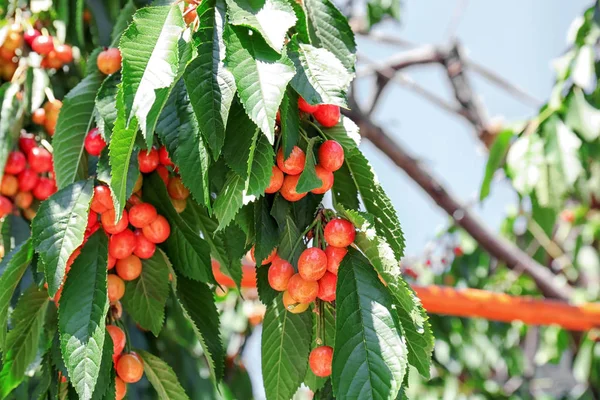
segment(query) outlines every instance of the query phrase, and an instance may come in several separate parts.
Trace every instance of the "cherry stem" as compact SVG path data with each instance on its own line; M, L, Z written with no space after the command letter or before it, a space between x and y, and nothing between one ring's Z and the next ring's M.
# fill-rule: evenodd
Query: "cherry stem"
M325 134L321 129L319 126L318 126L313 122L308 119L306 121L317 130L320 135L326 140L327 140L327 136Z

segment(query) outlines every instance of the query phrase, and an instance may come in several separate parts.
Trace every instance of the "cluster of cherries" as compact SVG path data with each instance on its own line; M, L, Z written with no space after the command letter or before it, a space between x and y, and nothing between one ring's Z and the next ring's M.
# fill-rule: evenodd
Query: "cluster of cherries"
M123 330L117 325L112 324L107 326L107 330L111 337L113 344L113 362L117 375L115 378L115 388L116 400L122 400L125 396L127 392L127 383L137 383L142 377L144 372L143 367L143 361L135 352L123 353L126 343L126 336ZM113 317L120 318L120 313L116 315L113 312Z
M38 145L33 135L24 133L19 140L19 150L12 151L8 156L0 186L0 218L10 214L15 206L20 209L26 218L31 219L35 216L35 212L31 207L35 199L41 201L45 200L57 191L57 187L53 172L53 161L52 154L45 148Z
M339 122L340 116L340 107L335 105L326 104L312 105L308 104L301 96L298 101L298 107L300 111L310 114L323 126L329 128L335 126Z

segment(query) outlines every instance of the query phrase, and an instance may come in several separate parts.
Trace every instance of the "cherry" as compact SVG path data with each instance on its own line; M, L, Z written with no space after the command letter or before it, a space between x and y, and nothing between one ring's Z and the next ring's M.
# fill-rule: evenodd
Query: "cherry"
M142 362L136 354L130 353L131 354L126 354L120 357L116 368L118 376L126 383L134 383L139 381L143 375L143 366Z
M39 177L37 173L26 167L18 176L19 186L19 190L24 192L33 190L39 181Z
M142 231L138 229L134 233L136 239L136 243L134 251L134 254L141 259L147 259L152 257L155 252L156 246L153 242L150 241L144 236Z
M314 113L319 107L318 105L311 105L305 101L302 97L299 97L298 102L298 106L299 110L310 114Z
M90 208L97 213L101 214L109 210L114 209L114 206L109 187L103 185L99 185L94 188L94 194L92 199Z
M51 171L52 167L52 155L49 151L42 147L33 147L28 154L28 162L32 170L38 173L42 173Z
M274 290L281 291L285 291L287 288L289 280L293 276L295 272L293 266L289 262L278 257L270 266L268 272L268 281L270 285Z
M107 267L108 270L112 269L115 267L117 259L110 254L108 254Z
M166 186L168 184L169 178L169 172L166 167L162 165L158 165L156 169L156 171Z
M126 343L126 336L122 329L115 325L107 325L106 328L111 337L113 344L113 356L117 356L121 355Z
M158 152L154 147L149 151L141 150L138 154L138 158L139 168L142 173L151 173L156 169L159 164L159 159Z
M321 346L312 350L309 356L309 365L311 370L316 376L321 377L327 377L331 375L332 371L333 348L329 346Z
M310 304L308 303L299 303L291 297L290 293L286 290L283 294L283 303L286 310L292 313L296 314L301 313L307 310Z
M43 125L45 122L46 117L44 108L37 108L32 114L32 122L35 124L39 125Z
M0 186L0 193L6 196L11 197L16 195L18 191L18 178L13 175L9 175L5 174L2 179Z
M277 154L276 160L278 166L281 171L288 175L297 175L301 173L304 169L305 159L305 155L304 151L297 146L294 146L291 153L288 158L284 160L283 150L284 149L280 148Z
M122 298L125 292L125 284L123 280L118 276L113 274L109 274L107 278L107 288L108 298L111 303L118 301Z
M189 5L185 10L183 15L186 25L190 25L196 20L197 16L197 11L196 6Z
M316 281L308 281L302 278L302 277L299 273L295 273L290 279L288 283L288 291L291 297L295 300L300 303L309 303L315 300L318 294L319 286Z
M169 237L170 233L170 226L166 218L159 214L156 219L151 223L142 228L142 231L145 237L150 241L157 244L165 241Z
M23 35L24 41L30 46L32 46L33 42L37 37L41 36L41 32L39 30L31 28L31 29L26 30Z
M0 218L4 217L12 212L13 206L12 202L7 197L0 195Z
M21 33L20 26L18 31L12 29L8 32L2 45L2 48L7 50L13 52L17 49L22 47L23 43L23 37Z
M321 180L322 184L320 187L311 190L312 193L317 194L324 194L332 188L334 181L334 176L332 172L326 169L319 165L315 167L316 176Z
M270 194L275 193L280 190L281 187L283 183L284 177L283 173L277 166L273 166L272 169L272 173L268 187L265 189L265 193Z
M455 248L454 246L453 252L456 257L461 257L464 253L461 247L460 246L456 246Z
M335 300L336 296L337 275L327 271L322 278L318 281L319 287L318 298L324 301L330 302Z
M312 114L315 118L322 126L327 127L331 127L335 126L338 122L340 118L340 107L333 105L319 105L317 110Z
M140 173L137 178L136 181L135 185L134 183L133 193L136 193L140 191L142 187L143 183L143 175Z
M187 205L187 199L180 200L178 199L170 198L172 204L177 213L182 213L185 209Z
M298 272L303 279L309 281L316 281L323 277L323 276L327 270L327 257L324 251L316 247L306 249L302 252L298 260Z
M140 258L135 255L131 255L123 259L118 260L116 263L116 271L119 276L125 281L130 281L138 278L142 271L142 264Z
M161 146L158 151L159 159L160 164L161 164L168 167L173 167L174 165L171 159L170 158L168 151L165 146Z
M112 210L108 210L101 215L101 220L104 231L110 234L117 234L127 229L129 222L128 214L126 210L123 210L123 214L119 221L115 221L116 214L114 209L110 209Z
M325 227L324 232L324 236L325 240L329 245L337 247L346 247L353 243L356 234L355 229L351 222L344 219L337 218L328 222Z
M15 197L14 201L16 206L21 209L28 209L31 205L33 201L33 196L31 192L18 192Z
M73 59L73 54L71 46L70 46L66 44L59 44L59 45L55 47L55 51L57 59L64 64L72 63Z
M52 179L43 177L39 179L38 183L32 192L35 198L41 201L45 200L57 191L56 182Z
M118 71L121 67L122 58L120 50L117 48L110 48L103 51L98 55L97 60L97 67L103 74L108 75L112 74Z
M179 177L172 177L169 181L167 187L168 192L170 197L174 199L180 200L184 200L188 198L190 193L188 189L184 185Z
M121 379L117 376L116 378L115 376L115 400L121 400L126 396L127 390L127 384Z
M62 103L59 99L56 99L49 101L44 104L44 108L46 115L46 116L51 115L57 115L60 110L62 107Z
M15 175L17 175L24 170L26 166L27 160L25 156L22 152L18 151L10 152L6 161L5 169L5 173Z
M87 224L86 227L86 231L89 231L94 225L98 223L98 214L92 210L90 210L88 214Z
M30 134L23 134L19 139L19 147L27 156L31 150L36 147L37 147L37 144L34 135Z
M283 184L280 190L280 194L289 202L295 202L300 200L305 197L308 193L297 193L296 189L300 175L287 175L284 179Z
M120 301L113 302L110 306L109 312L113 319L120 319L122 316L123 309L121 304Z
M112 235L109 240L108 250L110 255L117 259L122 259L127 257L132 254L135 248L136 241L134 233L130 230L127 229L119 233Z
M343 165L344 161L344 152L343 148L337 141L333 140L326 140L320 147L318 152L319 164L327 170L334 172L338 170Z
M325 249L325 253L327 257L327 270L333 274L337 275L340 264L343 259L348 252L347 248L343 247L336 247L328 245Z
M564 209L560 214L560 218L564 221L571 224L575 221L575 213L572 211L574 210Z
M100 155L102 151L106 146L106 143L102 137L99 128L92 128L87 134L84 141L84 146L87 152L91 155L96 157Z
M63 62L60 59L56 51L57 50L53 50L45 57L44 61L46 62L42 66L48 69L59 69L63 66Z
M129 213L129 223L137 228L142 228L153 222L157 218L158 214L155 207L149 203L141 203L137 204L130 208Z
M46 55L50 53L54 48L53 40L51 36L40 35L33 39L31 46L33 51L41 55Z

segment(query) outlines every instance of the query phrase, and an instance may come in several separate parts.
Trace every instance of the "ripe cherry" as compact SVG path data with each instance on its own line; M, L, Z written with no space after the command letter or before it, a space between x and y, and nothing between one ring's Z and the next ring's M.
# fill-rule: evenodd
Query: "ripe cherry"
M18 178L12 175L5 174L2 179L0 186L0 194L6 196L11 197L16 195L18 191Z
M113 344L113 356L117 356L121 355L126 343L126 336L122 329L115 325L107 325L106 328L111 337Z
M32 40L31 46L33 51L41 55L46 55L50 53L54 48L53 40L51 36L41 35Z
M145 237L150 241L157 244L165 241L169 237L170 233L170 226L168 222L164 216L158 215L154 221L141 229Z
M125 284L123 280L118 276L113 274L109 274L107 278L107 288L108 298L111 303L118 301L122 298L125 292Z
M327 244L337 247L346 247L353 243L356 234L355 229L352 223L344 219L336 218L327 223L324 230L324 237Z
M28 162L32 170L38 173L42 173L51 171L52 167L52 155L49 151L42 147L34 147L29 151L28 156Z
M8 174L17 175L25 169L27 161L27 159L23 153L19 151L12 151L9 155L6 161L5 170L4 172Z
M186 25L190 25L196 20L197 16L197 11L196 6L189 5L185 10L184 13L184 20L186 24Z
M318 294L319 287L318 282L314 281L308 281L302 278L300 274L298 273L291 277L288 283L288 291L293 299L300 303L309 303L315 300Z
M45 110L42 108L37 108L32 114L32 122L35 124L39 125L43 125L45 122L46 117L45 114Z
M60 44L55 47L55 51L57 59L64 64L72 63L73 59L73 54L71 46L70 46L66 44Z
M305 159L305 155L304 151L297 146L294 146L291 153L288 158L284 160L283 150L284 149L280 148L277 154L276 160L278 166L281 171L288 175L297 175L301 173L304 169Z
M33 201L33 196L31 192L18 192L15 197L14 200L16 206L21 209L28 209L31 205Z
M157 218L158 214L156 208L152 204L148 203L141 203L137 204L130 208L129 213L129 223L137 228L142 228L150 224Z
M295 202L300 200L305 197L308 193L298 193L296 190L298 182L300 175L287 175L284 179L282 186L280 190L280 194L289 202Z
M185 209L187 205L187 199L180 200L178 199L170 198L171 203L176 211L178 213L182 213Z
M276 259L278 258L277 255L277 248L274 248L271 253L267 256L267 258L262 261L261 265L266 265L272 262ZM250 255L252 262L256 263L255 255L255 246L253 246L250 251Z
M127 390L127 384L121 379L117 376L116 378L115 376L115 400L124 400L122 399L126 396Z
M328 245L325 249L325 253L327 257L327 270L333 274L337 275L341 262L347 253L348 252L347 248L343 247L336 247Z
M327 270L327 257L324 251L316 247L306 249L302 252L298 260L298 272L303 279L309 281L316 281L323 277L323 276Z
M44 104L44 109L46 113L46 116L53 114L56 116L62 107L62 103L59 99L55 99L50 101L49 101Z
M42 66L48 69L58 69L62 68L63 64L63 63L60 59L56 51L57 50L52 50L45 58L43 61L45 61L44 65Z
M99 185L94 188L94 194L91 203L91 209L97 213L101 214L109 210L114 209L114 206L109 187L103 185Z
M89 231L92 227L98 223L98 214L92 210L90 210L88 214L87 224L86 227L86 231Z
M97 67L103 74L108 75L112 74L118 71L121 67L121 62L122 60L120 50L117 48L110 48L103 51L98 55L97 62Z
M281 187L283 183L284 177L283 173L277 166L273 166L272 169L272 173L268 187L265 189L265 193L270 194L275 193L280 190Z
M167 187L168 192L170 197L174 199L181 200L187 199L190 194L189 190L183 185L183 183L179 177L172 177L169 181Z
M311 105L305 101L302 97L299 97L298 102L298 108L302 111L311 114L315 112L319 107L318 105Z
M26 30L23 35L24 41L30 46L32 46L33 42L37 37L41 36L41 32L39 30L31 28L31 29Z
M153 242L150 241L144 236L142 231L138 229L134 233L136 239L136 243L134 251L134 254L141 259L147 259L152 257L155 252L156 246Z
M109 314L112 318L117 320L121 318L123 310L122 305L119 300L110 305Z
M39 178L38 184L36 186L32 191L35 198L41 201L45 200L49 197L56 192L57 189L55 180L45 177L41 177L43 178Z
M337 141L333 140L326 140L320 147L318 152L319 164L324 168L330 171L334 172L338 170L343 165L344 161L344 151L341 145Z
M109 254L118 260L125 258L131 255L135 248L136 241L134 233L130 230L127 229L122 232L117 234L112 235L109 240L109 247L108 245Z
M160 177L163 182L164 182L165 186L168 184L169 178L169 172L166 167L162 165L158 165L156 169L156 171Z
M28 155L31 150L36 147L37 147L37 144L34 135L30 134L23 134L19 139L19 148L20 148L22 152Z
M154 147L149 151L141 150L138 155L138 160L139 168L142 173L151 173L156 169L159 164L159 159L158 152Z
M33 190L33 188L37 185L39 178L37 173L26 167L18 176L19 190L24 192Z
M119 221L115 221L116 214L114 209L110 209L112 210L108 210L101 215L101 220L104 231L110 234L117 234L127 229L129 222L128 214L126 210L123 210L122 216Z
M115 267L117 259L110 254L108 254L107 267L108 270L112 269Z
M460 246L456 246L455 248L454 246L453 252L456 257L461 257L464 253L461 247Z
M319 165L315 167L316 176L321 180L322 184L321 186L315 189L311 190L312 193L317 194L324 194L332 188L334 181L334 176L332 172L326 169Z
M331 272L327 271L322 278L318 281L319 287L318 298L324 301L330 302L335 300L336 296L337 275L335 275Z
M102 151L106 146L106 143L103 138L98 128L92 128L87 134L84 141L84 146L87 152L91 155L96 157L100 155Z
M268 281L270 285L274 290L281 291L285 291L287 288L289 280L293 276L295 272L293 266L289 262L278 257L270 266L268 272Z
M319 105L317 110L312 114L318 122L325 127L331 127L335 126L338 122L340 118L340 107L333 105Z
M13 208L13 203L7 197L0 195L0 218L2 218L11 213Z
M136 355L131 353L129 354L125 354L120 357L116 368L118 376L126 383L134 383L139 381L143 375L143 365L141 359Z
M307 310L310 304L308 303L300 303L291 297L290 293L286 290L283 294L283 303L286 310L292 313L296 314L301 313Z
M138 176L134 185L133 192L134 194L140 191L142 187L143 183L143 175L140 173Z
M123 259L118 260L116 263L116 271L119 276L125 281L130 281L138 278L142 271L142 264L140 258L135 255L131 255Z
M158 151L160 165L161 164L165 166L170 167L175 166L170 158L168 151L165 146L161 146Z
M309 356L309 365L311 370L316 376L321 377L327 377L331 375L332 371L333 348L329 346L321 346L312 350Z

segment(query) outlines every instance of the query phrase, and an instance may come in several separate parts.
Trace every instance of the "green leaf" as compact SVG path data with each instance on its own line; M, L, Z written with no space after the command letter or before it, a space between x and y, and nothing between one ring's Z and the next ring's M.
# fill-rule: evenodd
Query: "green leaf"
M69 6L70 10L69 13L70 17L67 24L67 34L68 38L70 38L69 42L74 44L81 48L85 47L84 46L84 26L83 15L85 4L84 0L70 0L70 4Z
M493 176L498 168L500 168L506 157L512 138L516 135L512 129L506 129L499 133L496 137L490 149L484 177L481 186L479 199L482 201L488 197Z
M297 144L299 135L300 122L298 106L298 95L290 86L287 89L280 107L280 114L281 120L280 122L283 152L285 158L289 157L295 145Z
M128 168L126 172L125 191L125 198L129 199L133 193L133 191L136 182L140 175L139 166L137 156L137 151L133 151ZM108 154L104 151L99 157L96 170L97 178L100 181L106 183L110 188L112 175Z
M288 261L293 265L297 265L298 258L302 252L306 247L303 241L302 235L296 224L290 215L288 214L285 219L285 224L282 228L282 232L279 238L278 254L280 258Z
M349 118L342 115L338 124L330 128L322 128L327 137L340 143L344 149L345 152L350 152L353 150L357 149L361 142L361 138L358 126Z
M184 275L191 279L214 284L210 256L210 248L207 242L200 237L197 232L194 232L173 207L164 184L158 174L154 173L144 178L143 195L143 200L156 206L158 212L168 220L171 230L170 236L162 246L174 267Z
M11 317L13 328L7 336L2 368L0 372L0 398L4 398L22 382L27 368L34 360L37 353L40 337L43 331L43 326L48 303L47 292L31 285L21 296Z
M278 297L280 293L272 289L268 281L268 271L270 265L262 266L258 265L256 269L257 275L257 289L260 301L264 304L270 304Z
M281 55L274 51L257 35L249 35L247 29L228 26L225 32L225 37L227 52L227 64L234 76L237 86L240 99L247 113L255 124L261 128L271 144L274 144L274 131L276 115L288 84L295 74L295 70L292 62L285 54Z
M567 108L565 122L568 126L580 134L586 141L591 142L598 138L600 134L600 111L589 103L586 99L582 90L578 88L573 88L573 95L568 103Z
M185 317L189 320L193 327L195 333L202 346L212 372L217 381L222 379L224 372L225 352L221 340L219 328L219 315L215 305L213 291L205 284L192 281L178 275L176 292Z
M324 322L322 330L324 334L323 342L317 344L318 328L318 322L319 317L316 311L312 313L313 321L313 330L311 348L311 352L314 348L325 345L335 348L335 322L334 307L329 303L323 303L323 316L324 314L323 322ZM311 391L316 392L322 388L329 379L329 377L325 378L317 377L310 368L308 368L304 380L304 384L309 387Z
M230 171L227 177L227 180L224 187L217 197L214 203L214 212L219 222L218 230L223 229L229 225L244 204L252 200L253 198L247 199L244 192L245 180L234 172Z
M571 76L573 83L589 92L595 89L597 80L595 72L595 51L594 46L590 44L586 44L579 48L571 70Z
M151 258L142 260L142 271L139 277L135 280L126 282L126 287L125 294L122 300L123 305L134 320L138 324L143 328L151 331L156 336L158 336L162 328L164 320L164 310L169 291L169 271L164 254L160 250L155 252Z
M261 363L266 397L271 400L290 400L304 379L307 368L312 332L312 318L309 312L297 314L286 311L283 305L281 296L279 296L267 309L263 324Z
M98 231L91 236L83 247L81 253L75 260L66 280L60 301L59 310L59 328L62 354L69 374L69 379L81 399L91 399L99 375L105 337L105 319L109 304L107 290L108 238L103 231Z
M61 189L76 181L87 177L87 158L84 146L84 139L92 126L96 96L104 79L104 75L96 69L96 60L99 50L95 50L87 64L93 65L89 74L65 96L56 126L56 130L52 142L54 149L54 168L58 188Z
M346 97L346 93L353 78L353 74L349 73L341 62L336 56L329 51L323 48L319 48L292 40L288 45L289 55L293 62L296 68L296 74L292 80L291 85L308 103L313 105L320 104L332 104L347 108Z
M105 78L100 87L97 93L95 102L96 110L96 123L108 144L110 142L110 138L117 118L117 103L116 105L119 82L121 82L121 73L115 73Z
M305 193L317 188L321 187L323 183L321 179L317 176L315 169L316 160L314 153L314 148L315 142L321 140L317 137L314 137L309 140L306 151L305 164L304 168L302 172L298 181L296 191L299 193Z
M21 103L17 98L17 94L20 90L19 83L5 83L0 89L0 94L2 94L2 102L0 112L0 143L2 144L0 147L0 180L3 177L5 164L9 153L13 148L17 141L23 120L23 109Z
M6 352L5 343L8 320L8 313L11 300L15 290L22 278L33 257L33 248L31 240L29 239L16 247L11 253L5 256L0 264L0 271L2 271L0 278L0 351Z
M46 280L48 284L48 293L53 296L62 284L65 273L66 263L71 254L82 244L87 223L89 206L93 193L93 180L75 182L57 192L41 204L35 217L32 222L32 235L35 248L43 262Z
M382 21L386 17L388 16L398 21L400 20L400 0L370 0L367 4L367 19L370 27Z
M408 362L417 369L422 376L429 380L430 374L431 355L433 349L434 341L430 326L427 320L427 316L418 298L402 277L399 260L395 259L393 251L385 240L378 236L372 222L372 216L355 211L348 210L344 212L345 217L357 227L358 231L354 242L372 264L385 283L393 296L404 333L407 337L408 355Z
M407 352L406 343L397 325L392 309L393 300L366 259L356 250L350 248L340 266L336 294L336 342L332 367L332 380L335 396L339 398L355 398L394 399L399 391L407 370Z
M178 72L179 60L178 42L184 27L184 23L179 5L175 4L170 6L146 7L138 10L133 17L133 21L121 37L119 46L122 54L122 74L126 128L131 126L132 119L136 120L133 126L138 124L149 148L151 146L154 129L157 120L174 84Z
M308 25L309 34L313 45L328 50L338 58L349 72L353 73L356 59L356 44L354 39L354 35L345 17L330 0L306 0L304 3Z
M144 362L144 373L157 393L160 400L185 400L189 398L181 385L171 367L165 362L159 358L143 350L136 350Z
M98 377L92 398L94 400L101 400L108 396L108 390L111 385L111 381L115 381L111 373L114 371L113 354L114 345L111 337L109 333L105 331L104 339L105 339L102 349L102 354L99 369Z
M291 5L286 0L261 0L257 2L249 0L227 0L229 23L250 28L261 34L265 41L271 48L280 53L282 50L288 30L295 25L297 18Z
M111 39L113 43L117 43L120 39L123 33L127 28L130 24L136 11L136 7L133 0L128 0L124 7L120 9L117 19L113 27L111 34Z
M191 62L185 71L184 78L193 108L197 118L200 131L211 150L215 161L219 155L224 142L226 126L230 107L234 98L236 90L235 82L232 73L224 67L225 46L222 38L224 26L225 12L222 1L208 0L200 3L197 12L200 23L195 38L199 56Z
M513 143L508 152L506 161L508 173L512 178L513 185L518 192L523 195L529 194L533 189L540 178L542 166L544 162L544 143L536 132L531 134L522 136Z
M340 207L351 209L359 209L358 191L348 166L344 163L341 168L334 173L334 183L331 191L333 204L336 209Z
M254 256L257 265L261 265L263 260L267 259L278 244L278 228L277 223L271 215L268 199L263 197L255 202L255 209L254 213L255 219L255 245Z

